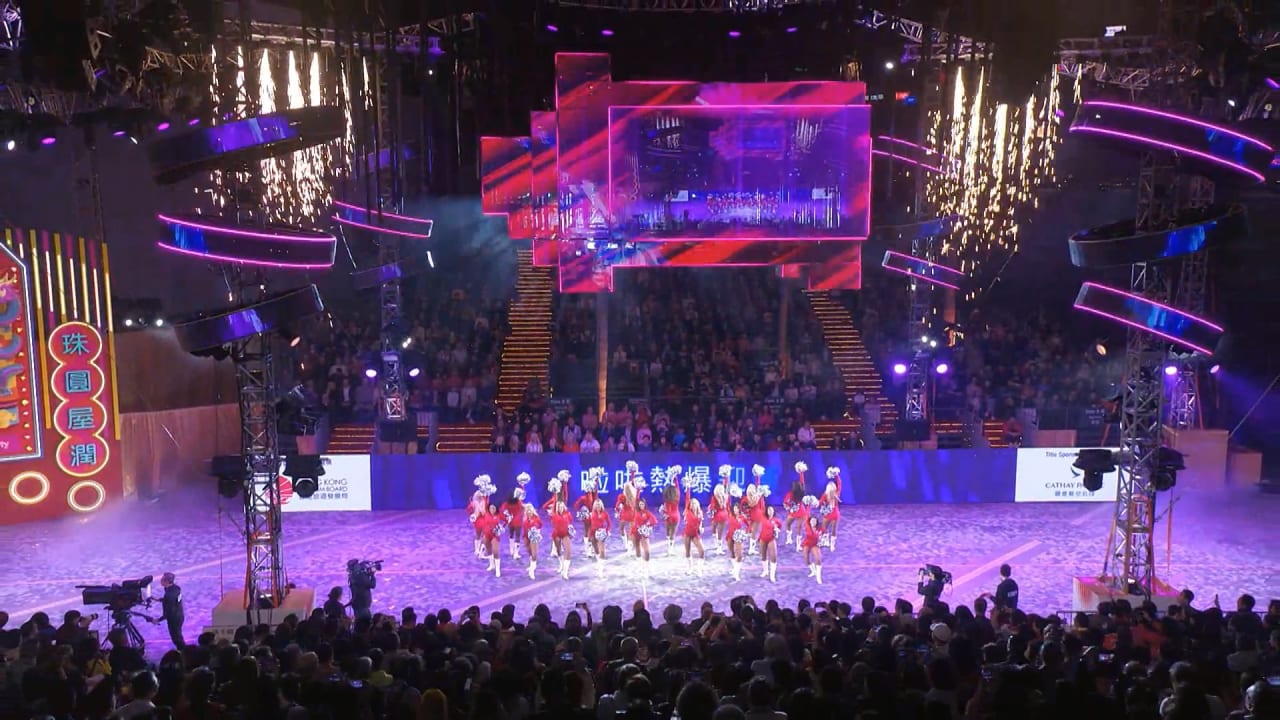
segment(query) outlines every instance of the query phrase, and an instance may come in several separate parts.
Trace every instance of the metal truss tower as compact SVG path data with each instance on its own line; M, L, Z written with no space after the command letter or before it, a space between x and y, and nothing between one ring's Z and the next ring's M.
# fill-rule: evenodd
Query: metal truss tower
M276 406L278 397L270 336L259 334L235 344L232 349L237 384L241 429L240 450L247 467L242 495L244 502L244 529L247 552L245 599L247 616L256 624L258 611L280 606L287 592L281 545L281 502L279 480L281 465L277 432L278 420Z
M1194 357L1180 363L1170 399L1170 424L1177 429L1202 428L1203 420L1199 397L1199 383L1202 366L1198 358ZM1209 257L1207 248L1186 256L1182 261L1175 306L1198 316L1204 315L1207 304L1208 268ZM1205 208L1213 204L1215 191L1213 182L1202 176L1187 177L1185 205L1191 208Z
M1162 440L1163 364L1167 357L1168 343L1149 333L1130 330L1127 337L1120 414L1120 432L1121 446L1118 489L1113 531L1106 562L1113 565L1110 574L1104 567L1104 573L1121 592L1150 596L1155 580L1155 559L1153 549L1156 491L1153 481ZM1178 179L1171 155L1148 152L1141 155L1136 223L1138 232L1153 232L1169 228L1178 214ZM1132 265L1130 288L1131 293L1162 303L1169 302L1169 280L1163 269L1153 262Z

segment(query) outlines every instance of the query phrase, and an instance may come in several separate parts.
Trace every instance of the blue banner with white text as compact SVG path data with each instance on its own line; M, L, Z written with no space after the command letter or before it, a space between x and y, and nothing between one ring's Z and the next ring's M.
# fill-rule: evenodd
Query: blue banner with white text
M847 504L898 504L1014 502L1017 452L1012 449L964 449L956 450L906 450L881 452L829 451L730 453L706 453L486 454L372 455L371 460L372 510L464 509L475 489L472 481L479 475L489 475L499 491L494 500L506 499L515 487L518 473L529 473L528 500L539 503L549 497L547 482L563 469L572 474L570 497L577 497L591 467L604 469L603 496L613 496L627 476L626 461L635 460L647 484L645 493L657 498L663 492L670 466L680 465L696 495L705 499L718 479L720 466L728 465L730 482L742 486L753 482L752 466L759 465L765 470L760 484L770 487L770 503L780 505L783 497L797 477L796 462L807 464L806 493L817 495L826 488L828 467L840 468L842 501Z

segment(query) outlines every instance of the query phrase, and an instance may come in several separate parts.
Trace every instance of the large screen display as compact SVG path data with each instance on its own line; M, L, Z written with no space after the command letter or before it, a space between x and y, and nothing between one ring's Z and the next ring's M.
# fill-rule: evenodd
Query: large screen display
M610 107L610 214L616 225L615 234L633 240L863 238L868 235L870 159L869 109L865 106L690 106Z

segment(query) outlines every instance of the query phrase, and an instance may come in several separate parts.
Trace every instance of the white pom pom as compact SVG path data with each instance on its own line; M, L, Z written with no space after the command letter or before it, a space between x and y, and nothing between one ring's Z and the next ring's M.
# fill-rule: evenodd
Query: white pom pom
M516 480L517 483L522 486L530 482L531 476L526 472L522 472L517 475Z
M486 474L483 474L476 477L474 481L474 485L479 488L482 488L488 485L492 484L490 476Z
M518 488L514 491L513 495L516 499L523 500L526 496L525 492L523 488Z
M557 478L563 483L569 482L572 476L570 472L566 469L563 469L557 473Z
M683 471L682 466L678 465L674 465L669 467L667 471L667 479L679 478Z
M826 475L828 479L833 479L838 476L839 476L840 472L838 468L834 466L829 466L826 471Z
M741 498L743 495L743 488L738 485L731 485L729 491L731 497L736 498Z
M771 488L767 485L761 485L759 491L762 497L768 498L771 494Z
M718 470L720 478L726 478L730 476L732 472L732 466L725 464L718 467L720 468Z
M562 490L562 481L558 478L553 478L548 483L548 492L552 495L556 495Z
M807 464L802 461L798 461L794 467L797 473L802 474L806 473L808 470Z
M802 500L803 504L811 508L816 507L819 503L818 499L812 495L805 495Z
M638 472L639 468L638 463L630 460L626 462L625 467L628 473L633 474Z
M762 466L757 464L752 466L752 471L753 475L758 478L763 476L765 472L765 468Z

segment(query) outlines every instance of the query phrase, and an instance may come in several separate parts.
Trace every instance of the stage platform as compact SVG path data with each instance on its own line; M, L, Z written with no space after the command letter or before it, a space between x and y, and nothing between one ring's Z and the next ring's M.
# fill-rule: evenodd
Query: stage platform
M374 598L374 610L397 613L405 606L432 611L444 606L456 611L477 603L486 613L511 602L523 616L545 602L558 617L581 600L597 611L606 604L644 601L657 610L669 603L696 605L705 599L721 605L742 592L791 604L798 599L844 599L854 604L865 594L885 604L900 596L918 603L915 572L924 563L938 564L955 575L955 585L942 599L967 602L996 585L999 564L1009 562L1021 587L1023 609L1040 613L1070 610L1075 578L1100 572L1111 511L1110 504L1027 503L845 506L836 553L826 553L824 586L814 585L798 553L783 551L776 585L759 578L759 562L747 561L741 583L730 582L727 558L710 557L704 578L687 576L682 558L666 557L666 541L654 538L653 578L643 582L616 546L600 579L590 561L576 558L568 582L555 577L556 562L543 557L536 581L524 575L525 564L505 560L501 579L494 579L472 555L470 530L463 511L395 511L287 514L284 518L285 558L290 583L315 590L316 601L322 600L330 587L345 584L345 561L355 557L386 561ZM243 584L244 560L237 501L223 501L220 515L215 493L167 496L155 504L125 503L92 517L0 527L0 545L17 551L0 572L0 607L20 622L39 609L58 620L64 610L83 608L75 585L109 583L173 570L184 592L189 640L211 622L216 603ZM1276 558L1273 520L1280 512L1280 497L1248 489L1185 493L1175 507L1171 566L1166 567L1163 522L1158 531L1159 575L1175 588L1191 587L1205 606L1216 593L1227 608L1241 592L1250 592L1262 602L1280 595L1280 562ZM139 625L156 653L170 647L163 626Z

